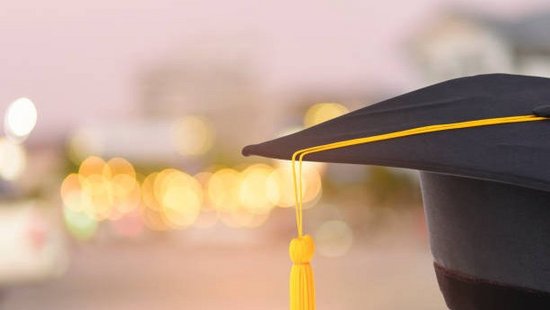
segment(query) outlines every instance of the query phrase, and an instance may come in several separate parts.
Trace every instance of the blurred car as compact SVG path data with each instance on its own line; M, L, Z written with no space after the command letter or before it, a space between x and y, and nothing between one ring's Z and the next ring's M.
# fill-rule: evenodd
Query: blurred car
M67 258L65 242L61 226L52 209L45 206L37 200L8 199L0 201L0 287L6 287L51 279L62 274L67 265Z

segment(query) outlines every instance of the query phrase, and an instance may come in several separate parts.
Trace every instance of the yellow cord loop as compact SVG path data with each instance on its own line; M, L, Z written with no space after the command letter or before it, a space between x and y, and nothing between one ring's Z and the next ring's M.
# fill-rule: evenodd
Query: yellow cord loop
M310 264L314 251L314 243L311 237L303 234L303 198L302 163L306 155L356 145L388 140L410 136L435 132L496 125L546 120L549 118L532 115L520 115L515 116L482 119L451 123L430 125L383 134L340 141L307 148L299 150L293 153L291 162L292 166L293 182L296 206L295 210L297 231L298 237L292 240L289 251L291 259L294 263L292 267L290 279L290 310L315 310L315 294L312 268Z

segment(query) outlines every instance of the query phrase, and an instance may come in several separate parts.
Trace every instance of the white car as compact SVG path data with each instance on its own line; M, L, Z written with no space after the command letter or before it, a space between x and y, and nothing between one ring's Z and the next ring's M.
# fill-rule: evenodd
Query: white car
M65 241L61 225L53 209L43 205L35 200L11 201L0 201L0 286L7 286L40 281L59 276L63 273L67 266L67 255Z

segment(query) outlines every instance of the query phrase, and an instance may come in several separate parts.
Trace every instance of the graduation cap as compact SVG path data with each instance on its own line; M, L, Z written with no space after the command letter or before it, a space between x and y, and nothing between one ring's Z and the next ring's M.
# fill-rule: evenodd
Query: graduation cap
M301 173L301 160L388 166L420 170L421 184L436 275L447 306L452 309L550 309L550 120L550 78L499 74L490 74L453 79L377 103L290 135L244 148L242 154L293 160L298 235L291 243L290 251L293 262L290 285L291 309L315 309L313 275L309 264L314 250L313 240L302 232Z

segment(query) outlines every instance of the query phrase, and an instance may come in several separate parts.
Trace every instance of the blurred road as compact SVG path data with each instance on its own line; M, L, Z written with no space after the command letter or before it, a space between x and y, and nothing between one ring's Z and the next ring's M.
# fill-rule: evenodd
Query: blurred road
M2 309L48 310L73 309L87 310L192 309L237 309L241 310L264 309L287 309L287 284L290 265L287 255L287 243L282 241L258 242L242 242L238 245L220 244L173 237L132 243L124 242L101 242L75 246L71 266L64 277L46 283L9 289L5 293L2 303ZM405 231L394 237L392 242L356 242L347 256L336 258L316 257L314 263L317 284L318 308L335 310L346 309L405 309L440 310L445 308L439 293L432 267L432 260L425 242L420 242Z

